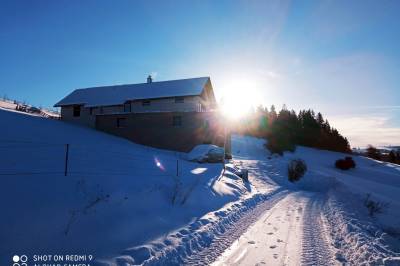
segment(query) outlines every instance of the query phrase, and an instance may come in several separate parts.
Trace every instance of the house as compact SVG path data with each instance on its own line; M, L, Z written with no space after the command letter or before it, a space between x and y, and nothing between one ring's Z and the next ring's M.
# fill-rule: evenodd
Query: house
M155 82L150 75L146 83L95 87L75 90L53 106L61 108L61 119L65 121L80 124L126 138L138 143L155 147L188 152L196 145L207 143L224 146L224 140L228 152L230 148L230 137L226 138L226 132L222 119L217 111L217 104L210 78L206 77Z

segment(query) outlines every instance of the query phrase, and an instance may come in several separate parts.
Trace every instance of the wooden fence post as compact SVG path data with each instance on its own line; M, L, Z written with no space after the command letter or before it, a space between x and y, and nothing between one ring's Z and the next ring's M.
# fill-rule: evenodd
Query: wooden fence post
M66 144L66 149L65 160L65 164L64 175L67 176L68 171L68 167L69 151L69 144Z

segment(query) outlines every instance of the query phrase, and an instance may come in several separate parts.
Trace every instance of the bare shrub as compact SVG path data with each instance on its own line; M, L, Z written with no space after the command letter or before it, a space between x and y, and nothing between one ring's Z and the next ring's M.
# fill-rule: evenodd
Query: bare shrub
M307 170L307 166L305 162L303 160L299 159L293 159L295 160L291 160L288 165L288 179L290 182L294 182L300 180L302 176L303 177Z
M346 159L340 159L335 162L335 167L340 169L343 170L349 170L350 168L354 168L357 166L352 158L353 157L348 156L344 158Z
M368 210L369 215L372 217L374 217L376 213L377 214L383 213L384 211L389 205L388 203L374 200L372 199L370 194L368 193L364 201L364 205Z

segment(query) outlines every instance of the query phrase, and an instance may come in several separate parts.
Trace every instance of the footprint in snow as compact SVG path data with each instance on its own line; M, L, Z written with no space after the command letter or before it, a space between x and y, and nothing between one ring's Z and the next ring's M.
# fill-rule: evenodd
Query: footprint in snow
M255 244L255 241L251 241L253 240L247 242L250 244Z
M270 235L273 235L275 233L272 232L270 232L266 234Z
M283 240L279 239L277 239L278 244L279 243L284 242Z
M273 254L273 258L277 259L278 258L278 254Z
M275 245L270 246L271 249L274 249L278 246Z

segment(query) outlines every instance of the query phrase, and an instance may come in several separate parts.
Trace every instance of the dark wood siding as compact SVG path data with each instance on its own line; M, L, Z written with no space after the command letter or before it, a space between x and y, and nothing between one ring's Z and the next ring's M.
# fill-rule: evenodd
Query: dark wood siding
M222 125L222 121L216 113L210 112L165 112L163 113L133 113L109 115L98 115L96 118L96 128L103 131L129 139L137 143L160 148L188 152L196 145L206 143L214 144L219 146L223 146L224 136L224 130ZM116 127L116 120L126 118L125 122L125 127ZM176 117L180 117L180 126L174 125L174 118L176 123Z

